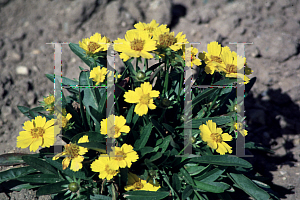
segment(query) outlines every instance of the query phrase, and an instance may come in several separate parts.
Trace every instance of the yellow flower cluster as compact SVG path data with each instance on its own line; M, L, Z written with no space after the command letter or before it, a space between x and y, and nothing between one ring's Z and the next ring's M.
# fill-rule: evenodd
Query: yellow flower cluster
M216 71L219 72L224 73L226 77L236 78L240 78L244 80L245 84L249 83L249 79L246 75L250 75L252 72L251 68L248 67L246 63L246 58L239 58L244 60L244 65L239 65L238 66L237 61L240 56L237 56L236 52L230 50L229 46L221 47L222 46L215 41L207 45L207 48L208 52L199 53L199 55L198 55L200 59L205 61L206 64L205 71L208 74L212 74ZM240 73L240 72L244 67L245 65L245 72L245 76L244 73Z

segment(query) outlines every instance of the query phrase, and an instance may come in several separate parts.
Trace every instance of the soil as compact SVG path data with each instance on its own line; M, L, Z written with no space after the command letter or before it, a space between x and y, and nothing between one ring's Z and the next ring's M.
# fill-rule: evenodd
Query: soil
M300 199L300 93L300 0L271 0L267 1L251 0L151 0L147 1L137 0L71 0L67 1L51 0L32 1L28 0L0 0L0 141L0 153L17 152L29 152L25 150L16 149L16 138L22 129L22 123L27 120L18 109L17 105L32 107L38 106L39 102L53 90L53 84L43 75L47 73L53 73L54 53L53 45L45 43L58 42L70 42L75 43L98 32L107 36L112 40L123 38L126 30L133 28L133 24L139 21L146 22L156 19L158 23L168 24L171 29L176 34L182 31L186 35L189 42L197 42L202 44L197 46L200 51L206 50L207 44L212 41L216 41L235 50L236 46L228 42L243 42L252 43L245 46L245 54L248 64L254 71L252 77L258 77L251 93L245 98L245 107L249 134L246 139L263 145L272 149L274 154L264 153L257 151L247 151L246 154L254 154L253 158L246 158L253 163L255 170L267 177L280 198L289 200ZM62 74L70 78L77 78L79 71L78 66L88 68L70 50L67 45L62 45ZM17 192L8 191L2 183L0 191L0 199L50 199L49 195L36 198L34 190L24 190ZM118 70L123 66L117 64Z

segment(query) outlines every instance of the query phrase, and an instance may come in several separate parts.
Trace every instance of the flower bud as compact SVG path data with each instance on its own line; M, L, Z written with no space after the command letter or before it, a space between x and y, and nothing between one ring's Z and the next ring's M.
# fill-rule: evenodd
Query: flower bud
M139 80L145 80L143 79L147 76L146 75L144 72L140 71L136 74L136 78Z
M190 141L193 145L194 144L196 143L196 138L192 136L191 138L190 136Z
M238 113L242 112L241 111L241 106L237 104L234 106L234 111L236 111Z
M71 182L68 186L69 190L72 192L77 192L79 190L79 186L78 183L74 182Z
M169 107L171 105L171 101L166 98L165 98L161 101L162 105L162 106L167 107Z

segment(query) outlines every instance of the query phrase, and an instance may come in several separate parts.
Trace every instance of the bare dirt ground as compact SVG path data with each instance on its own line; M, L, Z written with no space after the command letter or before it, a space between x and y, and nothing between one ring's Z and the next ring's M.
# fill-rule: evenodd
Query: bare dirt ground
M276 153L270 154L252 151L246 153L255 155L250 160L259 173L269 178L269 182L280 198L291 200L300 199L300 80L300 2L296 0L272 0L268 1L252 0L164 0L67 0L63 1L55 0L0 0L0 153L21 152L16 147L16 138L26 118L17 110L17 105L32 107L38 106L43 97L53 91L53 85L43 74L48 73L53 73L54 53L53 46L45 43L58 42L71 42L76 43L83 38L89 37L96 32L106 35L112 40L123 38L126 31L131 28L137 21L149 22L154 18L159 23L167 24L175 34L182 31L186 34L189 42L202 42L198 47L200 51L206 50L206 45L212 41L216 41L235 50L236 45L229 45L229 42L253 42L253 45L246 45L245 53L248 64L254 71L252 77L257 77L257 81L253 88L252 92L245 100L246 113L249 134L245 139L262 144L272 149ZM67 45L63 45L62 64L62 76L77 77L79 72L78 66L86 67L69 49ZM0 185L0 199L51 199L47 196L37 198L34 191L11 192L5 189L5 183Z

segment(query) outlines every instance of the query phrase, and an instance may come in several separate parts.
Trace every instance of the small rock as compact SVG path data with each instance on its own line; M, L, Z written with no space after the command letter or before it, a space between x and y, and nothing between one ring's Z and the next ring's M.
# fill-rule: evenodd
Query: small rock
M18 66L16 69L16 73L20 75L28 75L29 73L29 71L27 67L25 66Z
M18 53L14 51L9 51L6 55L7 59L10 61L15 62L19 62L21 60L22 56Z
M3 106L1 110L1 113L2 119L6 119L11 113L12 112L12 108L9 106Z
M37 55L41 53L40 50L36 49L34 49L34 51L33 49L31 53L34 55Z
M280 171L278 172L282 175L284 175L288 172L284 171Z
M251 54L252 57L260 57L260 51L257 46L255 49Z

